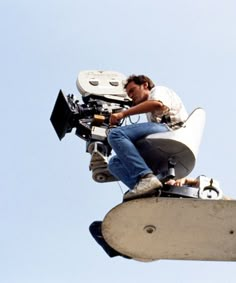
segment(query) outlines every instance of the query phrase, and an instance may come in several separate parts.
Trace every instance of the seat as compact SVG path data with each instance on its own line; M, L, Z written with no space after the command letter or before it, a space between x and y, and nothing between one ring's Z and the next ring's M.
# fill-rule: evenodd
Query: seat
M201 140L205 123L205 119L206 115L204 109L200 108L196 108L189 116L182 127L176 130L173 130L168 132L152 134L147 136L136 143L137 148L149 167L153 170L154 174L159 175L163 178L167 176L170 168L170 163L174 169L174 178L176 179L186 177L193 169L195 165Z

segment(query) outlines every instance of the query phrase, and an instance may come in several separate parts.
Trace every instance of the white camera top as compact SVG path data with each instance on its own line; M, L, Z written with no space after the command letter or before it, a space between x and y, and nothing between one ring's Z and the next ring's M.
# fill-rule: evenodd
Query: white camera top
M125 99L130 100L124 88L124 84L126 80L126 76L121 73L113 71L103 71L92 70L88 71L81 71L78 75L76 82L77 87L82 96L87 96L93 94L99 96L113 96L125 98Z

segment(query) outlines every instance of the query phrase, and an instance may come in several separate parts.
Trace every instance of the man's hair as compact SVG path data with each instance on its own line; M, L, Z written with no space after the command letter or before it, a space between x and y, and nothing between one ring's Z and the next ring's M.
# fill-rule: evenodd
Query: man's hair
M133 82L138 85L141 85L147 82L148 84L148 89L150 90L155 87L155 85L152 80L148 77L144 75L132 75L128 77L124 85L125 90L126 89L128 84L132 82Z

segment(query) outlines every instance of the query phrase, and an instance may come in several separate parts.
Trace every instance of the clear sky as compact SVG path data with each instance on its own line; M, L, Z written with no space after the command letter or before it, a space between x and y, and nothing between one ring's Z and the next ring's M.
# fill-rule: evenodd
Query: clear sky
M102 0L98 1L78 0L0 0L0 62L1 98L0 109L1 151L0 198L0 283L54 283L96 282L100 283L143 282L198 282L235 283L235 262L204 262L163 260L150 263L145 263L119 258L110 259L89 235L88 226L95 220L101 220L110 209L121 201L122 195L117 183L99 184L94 182L88 169L90 156L85 151L85 143L74 135L68 135L60 143L49 120L54 103L60 88L66 93L73 93L79 96L75 83L78 71L91 69L120 71L126 75L133 74L148 74L157 84L167 86L175 90L183 100L189 112L199 106L206 108L207 122L197 164L191 176L203 174L218 179L225 194L236 197L235 187L235 124L236 18L236 2L232 0L145 0Z

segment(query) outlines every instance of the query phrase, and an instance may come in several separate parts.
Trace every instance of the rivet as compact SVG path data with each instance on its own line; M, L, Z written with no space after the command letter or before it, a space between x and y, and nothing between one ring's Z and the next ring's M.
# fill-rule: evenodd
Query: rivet
M156 227L152 225L148 225L144 227L144 230L149 234L151 234L156 231Z

